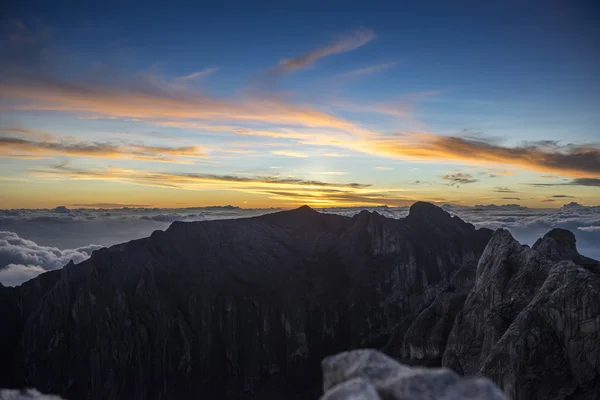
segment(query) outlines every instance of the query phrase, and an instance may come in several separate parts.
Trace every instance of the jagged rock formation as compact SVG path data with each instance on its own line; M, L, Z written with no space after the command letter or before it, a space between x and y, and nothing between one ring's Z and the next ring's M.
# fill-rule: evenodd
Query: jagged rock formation
M487 246L478 264L475 275L466 270L463 276L468 277L457 284L455 279L448 288L437 296L434 302L417 316L409 317L394 333L385 349L391 354L412 363L442 365L468 376L479 375L491 378L513 399L600 399L600 287L599 262L578 254L574 235L570 231L555 229L536 242L532 248L520 244L505 230L496 231Z
M467 376L479 375L491 378L513 399L591 400L600 398L600 271L600 262L578 254L574 233L561 229L553 229L531 247L520 245L506 230L497 230L489 242L475 270L466 265L451 278L449 286L436 296L435 300L421 312L408 316L394 328L389 342L383 349L389 354L410 364L445 366Z
M568 231L555 229L544 236L531 249L516 242L507 231L499 230L494 234L478 264L476 282L454 324L443 357L443 364L467 375L483 375L491 378L513 399L600 399L600 276L597 272L600 263L579 255L576 249L574 235Z
M411 367L400 364L393 359L383 354L373 350L355 350L328 357L322 361L323 377L323 388L324 394L320 400L350 400L354 399L369 400L432 400L507 400L504 394L489 380L485 378L462 378L454 372L448 369L432 369Z
M42 275L16 288L0 288L0 310L3 323L1 350L5 355L0 385L34 387L43 392L74 398L102 399L107 398L158 399L169 398L230 398L276 394L276 398L318 397L319 363L324 356L352 348L383 345L388 341L393 327L431 307L434 316L445 313L444 296L459 291L469 280L492 232L485 229L479 230L429 203L414 203L406 219L395 220L364 211L352 218L318 213L307 207L247 219L173 223L167 231L156 231L149 237L94 252L90 260ZM434 345L436 357L444 341L449 322L441 323Z

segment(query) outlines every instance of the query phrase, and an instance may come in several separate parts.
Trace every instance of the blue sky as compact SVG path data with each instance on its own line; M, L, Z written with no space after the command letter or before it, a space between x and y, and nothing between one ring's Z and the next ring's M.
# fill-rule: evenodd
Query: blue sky
M593 1L436 2L232 2L211 5L200 2L139 3L113 2L24 2L11 4L3 14L0 53L0 125L1 207L39 207L90 202L149 203L160 206L228 204L287 207L305 203L317 205L403 205L419 199L460 204L503 203L556 207L566 198L590 205L600 204L600 92L599 11Z

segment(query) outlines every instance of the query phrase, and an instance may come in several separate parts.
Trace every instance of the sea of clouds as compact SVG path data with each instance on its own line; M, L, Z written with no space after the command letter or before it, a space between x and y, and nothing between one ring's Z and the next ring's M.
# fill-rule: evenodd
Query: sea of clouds
M42 209L0 210L0 282L6 286L18 285L46 271L61 268L71 260L77 263L87 259L95 249L150 235L154 230L165 230L174 221L196 221L250 217L278 211L278 209L244 209L232 206L173 209L147 208L84 208L72 209L61 206L52 209ZM576 234L579 252L589 257L600 259L600 207L589 207L572 203L557 209L538 209L522 207L515 205L491 205L468 207L446 205L442 206L446 211L472 223L477 227L506 228L522 243L531 245L552 228L567 228ZM351 216L365 209L377 212L389 218L402 218L408 214L409 207L358 207L354 208L326 208L318 211Z

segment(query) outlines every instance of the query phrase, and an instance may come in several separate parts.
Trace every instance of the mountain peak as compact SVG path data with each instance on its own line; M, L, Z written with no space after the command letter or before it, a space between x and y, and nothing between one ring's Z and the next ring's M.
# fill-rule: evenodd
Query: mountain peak
M448 215L446 211L439 207L431 203L422 201L417 201L410 207L409 211L409 215L419 216L424 214L431 215Z
M576 248L576 240L575 236L571 231L564 229L559 228L555 228L550 231L544 235L544 238L550 238L554 239L561 248Z
M547 257L554 260L571 259L575 258L579 256L576 246L576 239L574 234L570 231L565 229L555 228L544 235L543 238L537 240L533 247L537 251L543 254Z
M437 222L446 221L451 218L450 214L441 208L433 204L427 202L419 201L410 206L408 218L414 218L423 221L428 221Z
M545 234L543 238L538 239L532 248L545 257L551 260L557 261L568 260L572 261L576 264L586 268L595 273L600 273L600 262L582 255L578 251L576 245L576 236L570 231L565 229L555 228Z
M291 212L299 214L312 214L319 213L308 205L303 205L295 209L290 210Z
M272 214L270 215L278 215L285 218L309 218L321 215L317 210L316 210L307 205L303 205L297 208L286 210Z

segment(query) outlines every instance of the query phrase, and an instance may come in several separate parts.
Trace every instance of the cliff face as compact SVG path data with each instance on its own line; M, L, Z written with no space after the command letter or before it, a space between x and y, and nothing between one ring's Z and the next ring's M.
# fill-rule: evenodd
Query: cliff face
M594 260L579 255L576 249L574 236L571 232L557 229L549 232L530 249L517 243L508 232L499 230L495 233L484 252L478 265L476 282L454 324L443 357L443 364L465 374L490 376L512 399L596 399L600 397L600 278L597 272L600 264Z
M2 384L6 386L25 386L71 398L132 398L141 399L197 397L200 392L206 398L242 397L250 395L318 395L319 362L325 355L360 346L378 347L386 343L394 326L432 306L433 301L474 270L492 231L478 229L428 203L415 203L406 219L390 220L375 213L363 212L352 218L318 213L307 207L248 219L176 223L164 232L158 230L149 237L94 252L90 260L43 275L17 288L0 288L0 296L7 299L0 312L14 329L6 332L7 370L13 371Z

